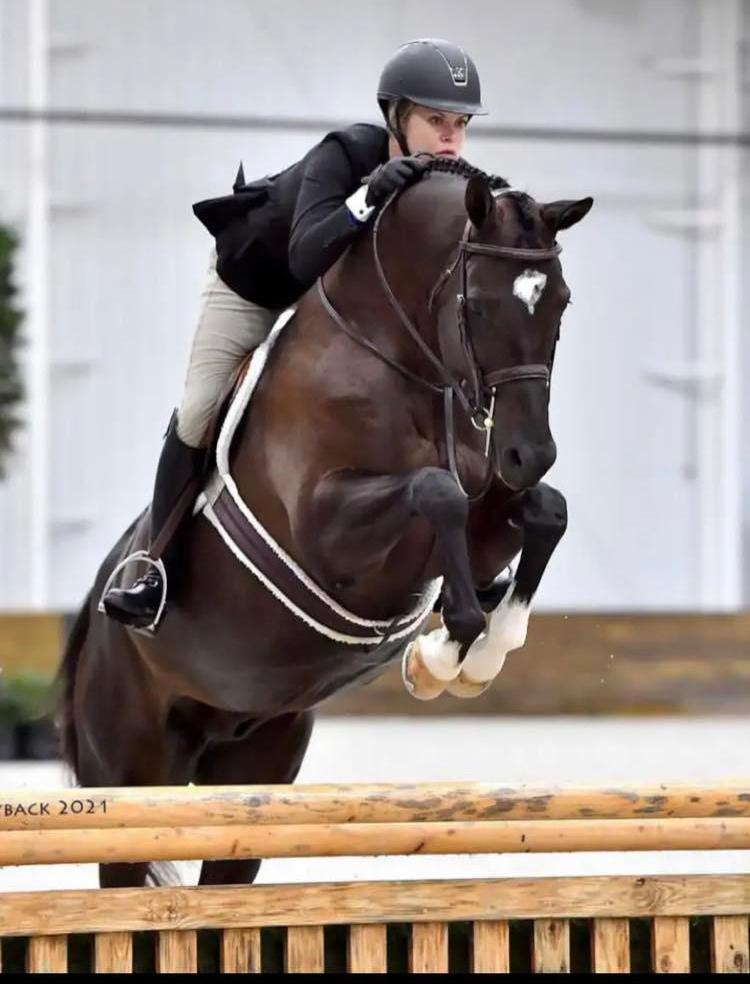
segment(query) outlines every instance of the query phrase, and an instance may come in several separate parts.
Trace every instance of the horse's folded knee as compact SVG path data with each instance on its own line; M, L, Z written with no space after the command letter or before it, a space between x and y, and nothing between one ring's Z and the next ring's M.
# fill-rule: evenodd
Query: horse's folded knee
M448 528L455 526L464 527L468 514L468 500L451 474L443 469L434 467L426 467L416 472L409 485L409 496L412 506L416 511L430 520L437 528Z
M522 501L521 511L521 522L526 530L534 529L541 533L545 531L560 536L564 533L567 527L567 503L565 498L558 490L541 483L536 488L527 490Z

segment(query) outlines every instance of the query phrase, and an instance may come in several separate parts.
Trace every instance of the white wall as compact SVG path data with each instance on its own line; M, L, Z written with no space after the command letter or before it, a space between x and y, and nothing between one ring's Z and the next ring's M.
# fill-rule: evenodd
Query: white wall
M555 375L552 418L560 456L550 478L569 498L571 527L545 577L540 606L562 610L732 608L741 603L739 411L740 345L738 293L741 230L735 218L747 180L735 174L738 151L617 143L473 140L485 120L472 125L467 157L543 198L595 196L597 204L587 221L564 236L563 262L575 303L566 316ZM474 0L470 6L439 0L361 5L293 0L271 7L256 0L96 0L0 0L0 104L24 105L29 97L29 9L46 6L49 15L48 98L52 107L259 115L276 118L377 119L373 93L381 65L400 41L424 35L452 37L469 50L480 68L489 124L668 131L738 129L740 0ZM193 200L228 191L240 157L249 176L276 171L302 155L322 132L57 125L45 127L46 151L42 185L28 162L32 127L0 122L0 216L28 232L30 202L47 199L44 263L23 273L31 309L47 289L46 314L32 323L47 347L30 346L29 360L46 357L48 413L22 437L13 473L0 490L0 608L74 607L114 538L148 499L162 433L180 394L210 239L190 213ZM705 364L723 373L715 388L696 391L689 378ZM31 437L48 443L47 478L34 462Z

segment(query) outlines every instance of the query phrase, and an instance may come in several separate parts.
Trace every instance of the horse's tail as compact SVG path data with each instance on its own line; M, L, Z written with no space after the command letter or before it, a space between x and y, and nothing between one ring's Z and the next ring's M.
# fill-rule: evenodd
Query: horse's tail
M78 762L78 739L75 722L75 684L80 656L86 641L90 625L90 606L96 585L88 593L77 615L67 640L55 681L57 713L56 720L62 760L69 766L73 773L73 778L77 780ZM150 863L147 875L148 883L158 886L174 887L182 884L179 867L173 862Z
M79 659L89 628L92 591L89 591L79 611L67 641L55 682L55 687L57 694L57 722L62 760L77 772L78 748L74 711L74 700L76 673Z
M150 862L148 867L146 884L155 887L179 887L185 884L182 877L181 862L165 861L167 862Z
M62 759L73 771L77 780L79 751L75 720L75 685L79 660L91 626L91 608L94 598L98 598L109 575L131 544L136 528L145 511L133 521L105 559L98 571L92 587L85 597L68 637L54 684L56 719Z

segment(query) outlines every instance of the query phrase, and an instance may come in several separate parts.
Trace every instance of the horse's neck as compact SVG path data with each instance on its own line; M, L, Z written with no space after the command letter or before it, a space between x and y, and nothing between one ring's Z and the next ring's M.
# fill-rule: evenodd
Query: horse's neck
M465 221L465 214L457 217L454 210L440 217L438 198L433 194L430 201L399 201L384 217L379 227L376 241L385 283L378 270L374 252L373 232L366 235L342 259L332 273L331 286L361 333L414 373L425 375L429 369L425 356L411 337L397 308L401 309L431 350L437 354L438 342L436 319L428 307L429 295L455 250ZM388 287L394 296L390 300Z

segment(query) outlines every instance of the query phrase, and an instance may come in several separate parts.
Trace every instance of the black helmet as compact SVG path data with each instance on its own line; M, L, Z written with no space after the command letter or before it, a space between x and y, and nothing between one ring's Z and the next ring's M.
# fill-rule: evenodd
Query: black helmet
M419 39L403 44L387 63L381 75L377 93L379 105L388 123L388 105L392 100L405 99L430 108L467 115L488 115L481 103L480 81L473 61L461 48L447 41L436 39Z

